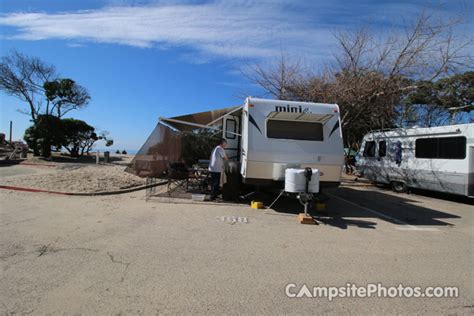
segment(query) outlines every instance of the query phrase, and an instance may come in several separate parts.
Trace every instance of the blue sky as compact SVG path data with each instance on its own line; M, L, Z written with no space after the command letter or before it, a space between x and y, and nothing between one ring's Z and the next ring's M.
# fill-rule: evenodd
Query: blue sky
M332 33L339 29L352 29L368 24L383 32L387 29L400 27L424 9L437 9L447 16L457 16L460 12L472 19L472 6L466 1L301 1L294 0L256 1L186 1L68 0L1 0L0 5L0 55L6 54L12 49L40 58L56 67L62 77L71 78L88 89L92 97L90 104L83 110L72 112L70 116L85 120L99 130L107 130L115 141L115 148L138 149L155 125L159 116L170 116L240 104L244 95L257 95L262 92L248 83L238 70L250 63L267 63L284 52L291 57L302 58L315 68L330 60L336 45ZM19 140L30 123L28 117L16 111L26 106L18 100L0 92L0 131L7 133L9 121L14 120L14 138ZM470 21L466 29L471 30L473 25Z

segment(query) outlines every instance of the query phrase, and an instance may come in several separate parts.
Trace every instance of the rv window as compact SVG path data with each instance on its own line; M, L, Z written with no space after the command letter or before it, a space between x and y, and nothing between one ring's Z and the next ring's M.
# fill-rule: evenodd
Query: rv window
M323 125L318 122L288 121L277 120L267 120L267 138L287 139L298 140L319 141L323 141Z
M386 155L386 141L379 141L379 151L378 153L379 157L385 157Z
M226 122L226 131L225 138L228 139L235 139L236 137L236 121L233 119L227 119Z
M365 157L374 157L375 155L375 141L367 141L365 144L363 155Z
M461 136L459 137L428 138L421 138L416 140L415 147L415 154L416 158L441 159L464 159L466 156L466 137Z

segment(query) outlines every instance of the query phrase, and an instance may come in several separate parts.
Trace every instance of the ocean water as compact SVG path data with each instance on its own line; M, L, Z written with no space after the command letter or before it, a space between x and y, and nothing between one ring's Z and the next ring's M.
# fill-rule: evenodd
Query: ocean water
M93 151L98 150L102 153L105 151L109 151L111 154L115 154L115 153L118 149L121 153L124 149L114 148L94 148ZM133 149L125 149L127 152L127 154L135 155L138 151L139 150Z

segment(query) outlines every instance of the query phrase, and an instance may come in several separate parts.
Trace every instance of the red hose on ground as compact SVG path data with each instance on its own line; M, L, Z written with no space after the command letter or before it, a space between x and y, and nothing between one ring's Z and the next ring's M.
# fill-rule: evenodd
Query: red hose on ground
M0 189L5 189L17 191L36 192L46 193L55 194L66 195L70 195L69 193L53 191L37 189L27 188L0 185Z
M20 187L0 185L0 189L29 192L38 193L45 193L62 195L73 196L93 196L112 195L119 194L128 193L159 186L166 185L169 181L163 181L165 182L158 183L151 185L147 185L135 187L119 190L114 191L98 192L83 193L77 192L62 192L46 190Z

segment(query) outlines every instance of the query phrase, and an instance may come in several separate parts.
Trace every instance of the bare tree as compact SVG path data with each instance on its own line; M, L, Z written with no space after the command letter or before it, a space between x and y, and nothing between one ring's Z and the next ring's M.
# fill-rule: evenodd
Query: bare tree
M422 12L414 23L406 24L402 31L392 31L386 37L378 38L367 28L358 30L354 33L344 32L339 32L334 35L341 49L340 53L336 57L340 68L356 73L368 70L383 73L388 79L405 78L431 81L443 76L449 75L471 66L472 58L466 48L473 43L472 38L455 38L454 33L454 28L460 26L462 20L444 20L433 13Z
M265 93L277 99L286 99L290 98L288 88L296 83L302 72L302 68L301 63L297 60L290 60L289 57L282 53L278 60L273 64L265 66L258 64L249 65L247 69L242 70L242 74L252 83L262 88Z
M30 115L32 120L36 121L37 117L41 110L44 99L44 90L43 85L57 76L54 67L45 63L38 58L34 57L29 57L13 50L9 55L2 57L0 63L0 89L6 93L14 96L27 103L29 109L22 113Z
M360 120L361 116L373 113L383 123L391 123L394 113L393 108L399 104L402 97L411 91L417 89L416 80L423 80L432 81L440 77L447 76L456 72L462 68L469 67L472 57L465 53L465 48L473 42L469 39L461 41L454 38L453 28L461 21L446 21L439 19L434 15L423 12L413 24L406 26L402 32L392 32L387 37L377 40L373 34L365 28L355 33L336 33L336 38L341 48L341 52L336 58L338 64L339 74L343 76L344 80L335 80L344 83L339 89L338 99L343 99L343 104L352 111L344 113L343 118L345 125L355 123L350 121ZM348 99L344 100L344 94L350 93L352 89L358 92ZM377 124L373 127L383 127Z
M370 130L396 126L400 117L409 117L415 113L408 107L399 107L404 97L412 91L417 89L417 81L432 81L449 76L472 66L472 57L466 48L472 44L472 38L455 38L454 28L460 25L461 20L447 20L439 18L434 14L422 12L413 24L407 24L402 31L393 31L379 38L368 28L363 28L356 31L341 31L334 34L339 47L333 66L325 66L322 74L303 74L300 68L291 66L286 59L282 58L276 61L273 67L266 68L256 67L250 79L273 97L305 101L338 103L341 109L341 118L346 144L350 146L361 139L362 135ZM408 113L400 113L405 109ZM433 109L430 114L436 113Z

